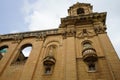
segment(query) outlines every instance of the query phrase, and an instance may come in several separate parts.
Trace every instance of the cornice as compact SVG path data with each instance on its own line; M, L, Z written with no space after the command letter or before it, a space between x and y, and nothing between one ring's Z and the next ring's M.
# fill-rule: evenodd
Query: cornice
M38 39L42 39L41 40L47 36L48 35L60 34L58 33L58 29L52 29L50 30L46 30L38 31L24 32L18 33L6 34L0 35L0 41L5 40L16 40L14 41L19 40L21 40L25 38L29 38L34 37Z
M102 12L104 13L98 13L84 14L82 16L82 14L78 16L68 16L64 18L61 18L61 21L60 28L66 27L68 25L81 25L88 24L96 22L103 22L101 23L105 24L106 18L106 12Z

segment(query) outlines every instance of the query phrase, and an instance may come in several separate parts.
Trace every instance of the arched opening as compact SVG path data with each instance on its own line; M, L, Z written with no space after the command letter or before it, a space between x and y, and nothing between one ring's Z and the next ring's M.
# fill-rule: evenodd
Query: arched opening
M88 65L88 70L91 71L95 71L96 70L95 65L96 64L92 63Z
M51 72L51 66L46 66L45 69L45 74L50 74Z
M91 61L87 63L88 68L88 72L96 72L96 62L93 62Z
M45 58L43 59L44 71L45 74L52 74L54 66L56 61L55 56L57 52L57 46L55 45L51 45L47 47L47 52Z
M91 41L87 40L86 40L82 42L83 50L82 51L83 61L87 64L88 68L88 72L95 72L96 70L96 63L98 59L96 52L97 51L93 48L92 43Z
M18 55L13 63L14 64L24 64L28 58L32 50L32 44L27 44L23 45L18 53Z
M25 57L29 57L30 53L32 49L32 48L31 44L30 46L28 46L22 49L22 52Z
M2 59L5 54L6 52L7 54L8 46L6 45L2 46L0 48L0 61Z
M78 8L77 11L78 16L79 14L83 14L84 13L84 9L82 8Z
M83 49L92 48L92 46L90 42L87 41L83 43Z

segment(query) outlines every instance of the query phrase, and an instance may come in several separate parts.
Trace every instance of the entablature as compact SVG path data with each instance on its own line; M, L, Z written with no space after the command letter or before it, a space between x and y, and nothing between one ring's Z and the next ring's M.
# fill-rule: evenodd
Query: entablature
M58 31L58 29L50 29L52 30L48 30L36 31L26 32L16 33L8 34L0 35L0 41L7 40L21 40L25 38L31 38L35 37L36 38L44 40L42 39L44 38L48 35L54 35L59 34Z
M79 25L92 24L95 22L101 22L105 25L106 16L106 12L102 12L104 13L96 13L86 14L82 14L78 16L68 16L64 18L61 18L61 21L60 28L66 27L68 25Z

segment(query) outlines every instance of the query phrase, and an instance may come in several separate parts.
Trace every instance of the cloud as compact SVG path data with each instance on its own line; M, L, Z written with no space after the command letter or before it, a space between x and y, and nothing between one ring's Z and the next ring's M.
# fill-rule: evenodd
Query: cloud
M52 16L54 15L43 13L38 12L40 11L34 11L30 16L29 14L26 18L26 23L27 21L28 25L29 30L37 30L42 29L40 30L46 29L50 29L50 26L54 28L56 28L59 26L56 27L56 24L59 24L59 22L57 18L58 17ZM52 23L54 24L51 24Z
M67 13L66 10L68 8L64 8L66 7L66 3L64 3L63 2L63 0L61 1L55 1L39 0L35 1L37 2L31 3L30 4L29 0L25 0L23 8L23 12L25 17L25 21L28 26L28 29L31 30L40 30L54 28L58 28L60 23L60 19L62 16L66 16ZM61 6L62 2L63 4L63 6ZM57 2L58 4L56 4ZM60 2L61 4L59 4ZM65 13L66 12L66 15Z

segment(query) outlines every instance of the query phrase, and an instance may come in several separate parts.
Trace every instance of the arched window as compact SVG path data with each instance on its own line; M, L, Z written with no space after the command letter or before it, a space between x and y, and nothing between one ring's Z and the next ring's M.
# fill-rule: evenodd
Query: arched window
M90 62L87 64L88 68L88 72L95 72L96 70L96 66L95 62Z
M83 49L92 48L92 47L91 43L87 41L88 42L84 42L83 45Z
M53 66L45 66L45 74L51 74L51 67Z
M3 45L5 46L0 47L0 61L4 55L7 51L8 50L8 46L7 45Z
M78 16L79 14L83 14L84 13L84 9L82 8L78 8L77 11Z
M32 44L26 44L24 45L20 48L20 52L19 50L18 55L15 59L12 64L24 64L28 58L31 52L32 48Z
M32 49L32 45L30 43L29 45L25 45L27 46L25 47L21 50L23 55L26 57L29 57L30 53Z
M95 71L96 69L95 68L95 64L93 63L88 65L88 70L91 71Z
M95 72L96 70L96 65L97 59L96 50L93 48L92 43L91 41L87 40L82 43L83 47L83 49L82 53L84 62L86 63L88 68L88 72Z

